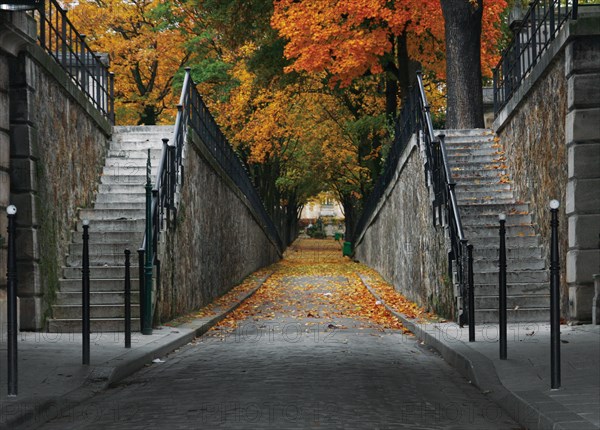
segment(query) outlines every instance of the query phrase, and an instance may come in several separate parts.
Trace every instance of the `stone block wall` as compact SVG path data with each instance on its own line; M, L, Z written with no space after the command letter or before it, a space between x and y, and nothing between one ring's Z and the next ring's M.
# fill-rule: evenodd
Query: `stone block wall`
M356 259L375 269L400 292L408 298L429 309L448 318L454 318L454 294L451 280L448 276L448 250L445 228L433 226L430 194L425 182L423 159L414 136L400 160L395 177L392 181L362 236L358 238L354 246Z
M567 112L567 88L565 78L565 55L560 51L540 78L513 112L510 117L497 132L507 160L506 164L515 189L515 194L520 201L529 202L534 228L541 238L547 261L546 267L549 267L550 219L549 202L553 199L559 200L561 204L559 211L559 226L561 266L565 266L567 247L568 225L565 209L567 178L567 149L565 145L565 120ZM563 269L561 286L562 308L564 315L567 308L568 290L566 286L565 272Z
M17 249L18 293L20 300L21 330L41 330L58 286L58 280L79 208L89 207L93 201L107 150L111 126L96 113L92 106L60 67L37 46L31 45L9 60L10 104L10 201L17 206Z
M586 322L590 320L593 294L593 274L600 272L600 128L600 29L600 16L596 13L581 16L577 21L572 21L564 28L521 86L517 93L497 116L494 126L506 153L507 165L519 200L528 201L533 211L534 226L540 234L549 259L550 225L549 199L557 198L561 203L559 223L561 282L561 307L563 315L574 322Z
M260 268L278 261L281 256L276 246L269 238L241 192L221 169L196 135L188 140L184 166L185 178L180 197L180 202L172 229L163 232L163 239L159 251L161 266L160 286L157 292L157 310L154 322L163 322L207 304L239 283L248 275Z
M577 36L566 47L565 71L568 93L565 141L568 155L566 212L568 216L568 249L566 265L566 279L569 290L569 308L571 319L578 321L592 321L592 304L594 293L593 275L600 273L600 34ZM596 32L600 33L600 16L596 21Z

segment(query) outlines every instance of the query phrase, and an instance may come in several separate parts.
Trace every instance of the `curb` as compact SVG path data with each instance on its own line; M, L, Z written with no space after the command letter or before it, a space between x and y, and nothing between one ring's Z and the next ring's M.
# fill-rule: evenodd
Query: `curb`
M32 410L26 410L21 414L0 424L0 429L14 429L18 426L23 430L37 427L45 422L36 421L36 417L45 415L49 411L53 409L60 413L66 408L73 408L91 398L98 393L113 386L142 368L156 358L161 357L190 342L195 338L203 335L227 316L258 291L267 280L274 273L272 272L256 280L257 285L239 299L231 306L225 309L217 309L218 314L212 317L200 318L176 328L172 328L173 339L163 343L164 338L156 340L136 349L132 349L117 357L111 359L101 364L90 367L88 376L82 382L81 386L60 396L49 398L39 399ZM17 402L14 407L20 408Z
M427 324L428 330L423 329L425 325L416 320L411 319L391 308L377 293L369 284L367 277L357 273L363 284L372 295L378 300L415 335L417 339L434 348L443 358L450 365L491 400L500 406L512 419L525 428L535 430L572 430L574 427L565 427L566 423L576 424L578 429L594 430L599 428L581 417L541 392L532 391L521 393L526 394L534 400L538 400L543 397L548 410L540 410L521 396L506 388L500 380L492 361L481 353L472 349L462 341L456 339L452 342L448 342L444 333L434 324ZM559 411L563 414L561 422L556 421L545 413Z

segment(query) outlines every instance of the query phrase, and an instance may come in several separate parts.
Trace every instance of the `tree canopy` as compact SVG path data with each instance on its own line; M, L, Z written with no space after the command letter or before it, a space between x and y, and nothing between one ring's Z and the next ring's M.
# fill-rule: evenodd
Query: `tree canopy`
M109 53L116 77L117 121L121 124L148 124L172 122L184 64L191 67L193 77L218 122L246 164L269 209L282 211L295 220L302 205L311 196L325 190L336 192L345 209L347 219L355 219L360 211L360 203L370 192L373 181L381 171L384 154L392 139L392 124L417 68L427 77L434 113L439 113L442 122L446 101L446 41L443 9L440 0L82 0L70 10L69 15L94 49ZM491 77L491 69L498 59L498 44L501 38L501 19L507 0L456 0L479 9L481 16L480 64L482 77Z

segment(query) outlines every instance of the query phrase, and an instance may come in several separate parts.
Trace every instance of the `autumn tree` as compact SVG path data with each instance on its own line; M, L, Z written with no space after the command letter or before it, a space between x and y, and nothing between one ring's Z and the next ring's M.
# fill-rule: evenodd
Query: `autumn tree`
M176 73L189 58L189 53L184 46L185 38L178 28L178 23L171 14L166 13L167 5L159 0L83 0L69 11L69 17L80 32L86 34L88 43L94 50L108 53L111 60L111 67L115 74L115 107L118 124L144 124L148 125L172 121L178 96L173 90L173 79Z

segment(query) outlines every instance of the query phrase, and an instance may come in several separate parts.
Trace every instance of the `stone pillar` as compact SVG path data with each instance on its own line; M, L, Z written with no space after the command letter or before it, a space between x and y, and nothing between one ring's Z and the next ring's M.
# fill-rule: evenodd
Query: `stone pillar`
M17 251L18 288L20 303L20 322L22 330L41 330L43 322L43 289L40 277L39 261L40 255L36 201L38 194L38 175L36 169L38 158L38 147L34 100L36 88L35 65L28 55L22 54L10 60L10 125L11 147L10 151L11 165L11 202L18 208L17 227L17 239L19 244Z
M11 203L17 205L17 259L23 259L24 254L36 254L32 250L37 246L34 237L23 232L23 225L28 223L32 207L11 193L14 188L18 189L22 187L21 183L30 182L32 190L35 182L35 169L13 156L15 149L15 131L12 123L15 117L20 118L26 116L29 109L28 103L20 103L14 98L21 96L23 92L14 88L14 83L23 80L24 76L19 76L24 70L15 72L14 67L15 62L19 62L20 54L27 45L35 43L36 23L30 16L23 12L12 12L0 11L0 243L0 308L5 309L6 283L6 246L5 241L7 225L6 206ZM24 282L25 268L18 263L17 293L19 297L19 314L21 329L39 329L39 325L28 318L29 311L23 312L23 304L31 301L22 297ZM0 321L4 314L0 310ZM27 303L26 308L31 306Z
M566 210L568 218L568 248L566 270L566 278L569 289L569 309L570 319L575 322L589 322L592 318L592 301L594 294L593 274L599 272L600 264L600 128L600 61L600 35L575 37L566 47L566 76L568 87L568 112L565 131L568 154L568 176Z

